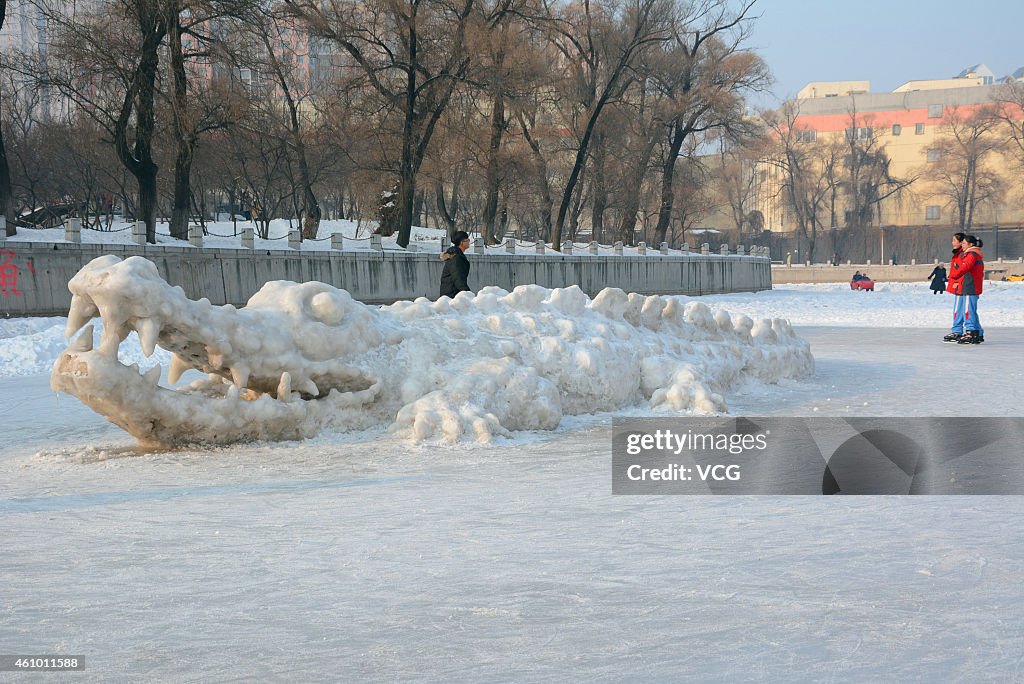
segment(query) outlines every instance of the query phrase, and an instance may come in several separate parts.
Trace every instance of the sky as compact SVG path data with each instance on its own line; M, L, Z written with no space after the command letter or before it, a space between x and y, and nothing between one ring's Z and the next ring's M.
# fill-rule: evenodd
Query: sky
M756 19L749 44L768 62L776 81L771 90L779 100L794 95L806 84L813 81L870 80L871 92L887 92L910 80L952 77L977 63L986 63L999 78L1024 66L1021 32L1024 25L1024 3L1020 0L973 0L969 2L946 0L861 0L857 2L836 2L832 0L759 0L755 6Z

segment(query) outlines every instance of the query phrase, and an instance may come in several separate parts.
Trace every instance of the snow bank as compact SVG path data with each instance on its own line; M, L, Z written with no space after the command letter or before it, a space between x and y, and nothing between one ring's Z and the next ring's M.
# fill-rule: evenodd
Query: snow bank
M55 362L52 387L72 394L143 441L167 444L309 437L325 427L358 429L387 424L395 434L419 440L472 438L484 442L513 430L554 429L564 414L580 414L646 404L661 412L726 412L725 392L748 377L767 382L810 375L814 367L810 350L784 319L760 320L713 311L701 302L675 297L643 296L606 288L592 300L576 287L552 291L532 284L509 292L493 287L433 302L423 298L376 309L353 300L348 293L322 283L268 282L242 310L187 300L182 290L163 281L152 263L137 256L123 261L109 254L88 264L68 284L74 296L67 327L68 336L87 328ZM158 386L160 375L117 362L117 351L133 330L147 356L159 346L171 353L168 380L173 383L189 368L207 376L176 391ZM97 348L89 320L99 314L105 327Z

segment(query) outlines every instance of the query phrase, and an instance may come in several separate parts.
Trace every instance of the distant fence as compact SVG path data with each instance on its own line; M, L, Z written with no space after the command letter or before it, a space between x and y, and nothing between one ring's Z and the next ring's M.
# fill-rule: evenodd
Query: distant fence
M841 262L866 263L891 263L894 258L897 264L909 264L912 259L918 262L948 261L950 253L950 238L957 230L949 227L921 226L917 227L875 227L857 230L819 231L815 241L813 256L810 252L810 241L794 233L765 233L753 240L753 244L769 247L773 261L785 262L789 254L793 263L828 263L836 253ZM984 251L987 261L1001 258L1013 260L1024 257L1024 228L1014 227L989 226L974 226L969 232L984 240Z
M773 284L814 283L848 283L855 272L859 271L868 275L877 282L920 282L924 285L935 266L932 262L914 265L844 264L835 267L830 265L797 265L773 264L772 269ZM986 277L991 280L1000 280L1009 275L1024 275L1024 260L986 261Z

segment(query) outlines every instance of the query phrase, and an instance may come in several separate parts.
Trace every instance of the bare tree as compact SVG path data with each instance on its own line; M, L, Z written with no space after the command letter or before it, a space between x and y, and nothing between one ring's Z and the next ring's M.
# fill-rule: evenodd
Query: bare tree
M417 177L438 121L470 64L465 48L465 34L475 0L462 0L454 4L437 0L387 0L381 3L369 4L347 0L285 0L292 14L306 25L314 35L329 41L345 52L361 72L367 86L380 96L383 106L396 113L401 120L399 137L401 149L395 171L398 178L398 206L396 225L380 227L385 235L397 231L399 245L405 247L410 241Z
M989 161L1002 148L1005 138L999 134L998 128L1001 123L999 105L984 105L967 111L955 106L946 108L940 134L936 142L926 153L929 159L923 168L922 176L936 185L936 195L945 198L956 210L959 230L970 231L978 208L988 202L997 200L1005 191L1005 180L990 166Z
M999 104L998 115L1002 122L1003 128L1007 131L1013 155L1015 156L1019 171L1024 173L1024 81L1011 81L1002 85L998 96ZM1019 172L1017 179L1021 177Z
M588 156L590 143L605 106L623 96L631 79L631 69L643 52L668 39L671 16L671 4L662 0L630 0L617 12L610 6L595 7L588 2L568 8L568 19L564 19L551 6L547 7L547 25L550 29L552 45L559 51L568 67L576 72L576 89L583 107L582 125L575 157L565 186L551 235L552 247L559 250L567 216Z
M218 21L239 14L245 9L244 0L218 0L186 3L182 0L163 0L168 37L170 84L168 97L171 113L171 129L176 150L173 168L173 191L169 230L171 236L183 240L188 238L188 220L192 203L192 168L200 138L207 133L225 127L231 121L240 116L239 101L226 86L231 80L217 77L213 67L214 60L225 61L224 46L214 30Z
M540 75L544 70L539 53L531 44L530 25L522 20L518 12L510 11L515 6L508 0L501 0L494 6L477 5L478 16L472 30L467 33L467 47L474 63L468 75L475 89L485 94L484 102L490 111L486 135L478 138L488 142L482 158L485 192L481 231L486 244L495 244L499 238L500 226L499 195L512 168L503 144L518 102L539 85ZM466 141L471 144L478 136L470 135Z
M753 232L748 223L756 206L758 186L757 177L757 164L763 157L768 141L760 135L749 139L731 140L725 135L720 135L718 140L719 148L719 166L717 172L717 184L722 203L728 207L738 238L742 239L745 232Z
M45 86L52 86L105 129L112 139L120 161L136 179L138 188L138 217L146 222L147 241L156 242L157 179L158 166L154 158L153 142L156 131L156 101L160 49L167 32L165 10L158 0L126 0L119 4L103 5L90 10L67 15L62 6L51 6L44 0L38 0L40 10L55 33L50 52L52 58L43 67L38 79Z
M823 226L822 216L827 213L827 200L831 197L835 174L829 174L827 169L836 162L836 147L812 138L808 129L798 125L799 107L796 102L786 102L778 112L766 112L762 115L774 140L774 148L766 159L766 163L778 169L782 176L781 191L785 205L793 212L799 233L809 244L808 257L813 258L819 231Z
M670 50L676 55L670 62L677 65L675 69L658 74L655 82L665 91L663 119L668 151L664 158L662 173L661 202L655 240L664 242L675 202L674 185L675 163L684 144L693 136L723 129L736 129L744 124L745 105L744 94L766 86L769 78L767 68L758 56L742 48L749 35L749 17L756 0L744 0L736 8L727 0L703 0L688 7L689 13L681 17L673 34Z
M645 181L653 169L652 160L661 140L660 99L664 92L659 89L646 87L647 78L637 78L628 94L617 106L616 133L619 143L617 150L621 167L621 176L613 193L618 195L619 219L613 235L626 244L633 244L638 217L643 202ZM665 51L649 51L636 69L641 74L651 72L650 61L664 59Z

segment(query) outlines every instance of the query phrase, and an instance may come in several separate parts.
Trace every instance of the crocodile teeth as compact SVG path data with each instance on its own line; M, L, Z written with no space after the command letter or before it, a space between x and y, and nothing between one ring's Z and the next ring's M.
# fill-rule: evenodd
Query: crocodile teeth
M99 312L95 305L83 296L76 295L72 297L72 301L68 316L68 320L65 331L65 337L69 339Z
M101 338L100 346L99 350L101 354L112 358L116 358L120 343L127 337L131 330L129 326L123 323L119 324L113 323L107 324L105 323Z
M287 371L282 373L276 393L278 399L282 401L289 401L291 397L291 375Z
M320 395L319 389L312 379L307 379L302 381L298 388L300 392L316 397Z
M160 329L160 323L154 318L141 318L136 321L136 328L144 356L149 357L154 353Z
M161 367L158 365L153 367L143 375L144 379L151 385L155 386L159 384L161 373Z
M180 378L185 371L190 369L191 365L186 362L179 354L173 354L170 363L168 374L168 382L173 385L177 383Z
M247 387L249 376L249 372L248 368L237 366L232 366L230 369L232 380L238 388L243 388Z
M91 324L86 326L82 333L69 345L68 350L76 352L87 352L93 350L94 338L93 340L94 330L94 325Z
M227 394L227 399L238 400L240 391L237 385L232 384L228 387Z

